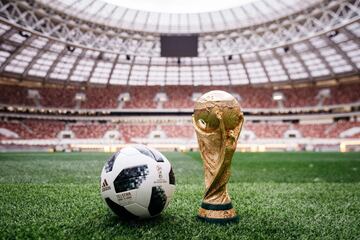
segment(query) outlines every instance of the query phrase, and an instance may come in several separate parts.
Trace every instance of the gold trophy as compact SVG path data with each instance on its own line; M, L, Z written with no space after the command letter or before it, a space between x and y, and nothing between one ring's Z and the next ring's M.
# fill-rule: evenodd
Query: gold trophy
M194 113L192 117L194 126L197 136L200 151L203 161L205 176L205 187L206 189L202 203L198 213L198 219L208 222L217 223L226 223L239 221L236 212L232 205L226 186L230 176L230 168L232 157L236 149L238 139L244 120L239 104L235 98L227 92L215 90L202 95L195 103Z

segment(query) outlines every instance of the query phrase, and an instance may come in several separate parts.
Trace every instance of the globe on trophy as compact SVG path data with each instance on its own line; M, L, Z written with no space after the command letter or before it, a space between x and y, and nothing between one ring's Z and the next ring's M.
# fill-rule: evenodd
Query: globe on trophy
M215 90L208 92L203 95L196 101L194 111L192 118L197 137L200 153L203 161L205 181L205 192L197 218L206 222L217 223L229 223L238 221L238 217L235 210L232 205L230 197L227 190L227 185L230 175L230 168L233 155L236 149L238 139L244 120L243 114L240 109L238 101L230 94L224 91Z

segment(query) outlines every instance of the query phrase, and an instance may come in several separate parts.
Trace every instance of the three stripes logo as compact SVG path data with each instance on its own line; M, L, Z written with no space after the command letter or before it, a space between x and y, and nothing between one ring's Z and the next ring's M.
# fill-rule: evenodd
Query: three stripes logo
M106 191L111 189L111 188L108 184L105 178L104 180L101 187L102 188L102 192Z

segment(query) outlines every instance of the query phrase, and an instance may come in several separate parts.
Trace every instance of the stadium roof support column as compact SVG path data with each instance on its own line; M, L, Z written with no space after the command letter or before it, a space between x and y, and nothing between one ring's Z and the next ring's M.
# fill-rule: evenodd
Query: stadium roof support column
M114 5L115 6L109 14L104 20L106 22L111 21L111 19L113 15L119 7Z
M286 4L286 0L285 2L282 0L278 0L276 1L285 7L284 9L293 9L291 10L296 11L296 8L295 10L291 4L287 5L289 4Z
M286 67L283 61L282 57L280 57L278 53L273 49L271 50L273 55L279 62L281 66L284 70L286 74L289 81L293 82L293 80L290 75L287 68Z
M265 14L262 10L261 12L261 9L257 7L257 4L251 3L252 7L255 9L256 9L257 12L261 14L258 15L262 16L266 16L266 12Z
M181 32L181 16L183 15L179 15L177 18L177 31L180 32Z
M164 69L164 84L162 85L166 85L167 77L167 71L169 63L169 58L166 58ZM162 86L161 86L162 88L164 87Z
M214 86L213 85L213 79L212 75L211 66L209 59L209 57L206 58L209 71L210 85Z
M180 82L181 78L180 80L181 73L181 69L180 71L181 66L179 66L178 69L178 85L181 85L181 80Z
M77 15L87 11L87 9L88 9L96 2L98 1L96 0L91 0L93 1L88 1L90 2L86 5L84 5L82 9L81 9L76 13L73 14L76 15ZM76 0L75 2L77 2Z
M1 38L0 43L7 41L9 41L13 43L14 44L13 42L8 39L16 32L16 29L11 27L10 29L9 29L4 33L0 36Z
M117 23L121 28L122 26L123 18L124 18L129 9L127 8L126 8L122 15L117 22Z
M132 70L134 65L135 59L137 57L133 56L133 59L132 59L130 67L127 78L126 85L129 86L130 76L131 78Z
M26 77L24 76L28 75L29 70L31 69L36 62L44 53L48 51L53 42L53 40L48 40L48 41L44 47L38 50L37 54L35 55L28 66L27 66L22 74L22 77Z
M131 25L134 26L135 25L135 21L139 13L139 11L136 11L136 12L131 22Z
M229 69L228 64L224 55L223 58L224 65L226 69L227 74L230 84L228 85L233 85L233 84L230 73L229 74Z
M191 78L192 84L193 86L195 82L194 81L194 75L193 62L192 58L190 58L190 62L191 62L190 66L191 72L191 76L192 80Z
M144 23L144 28L147 26L149 18L150 18L150 12L148 12L146 18L145 22Z
M358 37L352 32L345 27L340 30L345 33L348 37L349 39L354 41L358 43L359 45L360 41L360 38Z
M4 61L0 68L0 72L3 72L5 68L20 52L24 49L29 46L31 42L35 39L34 35L32 35L29 37L24 41L16 48L14 52L12 52L10 56Z
M71 8L75 6L73 5L75 5L81 1L82 0L75 0L67 7ZM55 0L51 0L53 1ZM62 10L64 10L63 8Z
M216 29L216 27L212 16L210 12L206 13L209 15L209 20L210 18L211 25L213 29Z
M97 11L94 15L94 19L96 17L98 17L98 13L99 13L108 5L105 1L103 4Z
M251 14L249 14L248 10L243 6L241 6L242 11L244 12L248 19L251 19L252 18ZM253 35L256 33L253 28L251 24L250 28L252 36Z
M280 13L276 8L275 9L271 3L270 5L268 1L262 1L262 3L264 3L268 8L272 9L273 12L274 10L274 14L275 13L279 16L283 15L281 14L283 13ZM281 1L277 0L278 4L279 2L283 5L284 5ZM277 21L277 24L279 24L277 19L276 23Z
M201 32L203 31L203 25L201 19L200 14L197 14L199 22L200 33Z
M149 61L147 67L146 79L145 80L145 85L149 84L148 83L149 76L150 70L152 59L150 56Z
M158 31L160 27L160 14L156 14L157 18L156 25L156 31Z
M233 8L231 8L229 9L231 13L236 20L236 22L240 22L240 20L237 15L234 11Z
M308 41L303 42L308 46L313 53L319 58L330 72L331 76L334 78L335 78L335 74L332 69L328 62L326 60L321 54L319 50L315 47L314 47L312 43Z
M220 11L220 16L223 21L225 26L228 27L229 27L229 24L226 20L222 11Z
M360 43L360 38L358 37L353 33L344 27L343 29L342 27L343 32L346 34L349 39L350 40L354 41L359 47ZM346 55L352 64L354 64L345 52L344 51L344 55ZM356 71L359 72L359 70L355 64L356 68ZM335 45L338 47L338 45L334 44Z
M107 88L110 84L110 81L116 65L118 61L120 54L117 54L114 60L114 62L111 68L108 79L107 80Z
M79 55L76 59L74 63L69 72L69 74L67 78L64 82L65 87L68 83L69 83L70 79L74 72L80 60L84 57L86 50L82 49L80 54Z
M260 63L261 65L264 70L264 71L269 83L272 83L270 79L270 77L266 68L263 62L258 53L259 52L255 52L256 58Z
M186 15L187 25L186 26L189 33L191 29L190 28L190 15L187 13Z
M335 43L326 36L322 36L322 40L323 39L332 47L336 49L337 53L341 55L347 63L348 64L351 66L352 66L353 70L357 73L359 73L359 69L357 67L351 60L345 52Z
M170 14L169 19L170 17L169 22L173 22L172 21L173 14ZM169 24L168 27L167 31L171 32L171 24Z
M250 78L250 77L249 73L245 64L246 64L242 56L242 54L239 54L241 62L242 63L245 70L246 75L248 79L250 85L252 85L253 84ZM244 6L241 7L242 10L248 18L251 18L251 16L248 11L244 8ZM255 35L256 31L255 32L252 26L250 26L251 35Z
M100 60L98 57L95 61L95 62L91 70L88 78L86 82L87 86L90 82L90 80L98 64Z
M250 79L248 71L246 67L245 63L241 54L239 54L239 56L241 63L243 66L247 79L249 84L253 84L252 83Z
M56 66L59 62L65 55L68 50L67 49L65 45L64 47L61 51L57 56L55 60L50 67L45 77L44 78L43 84L44 83L49 79L50 75L54 70Z
M289 82L290 80L291 82L292 85L293 83L293 79L292 79L290 74L287 68L286 67L282 57L277 53L276 49L272 48L271 50L272 54L279 62L281 66L284 70L287 76ZM273 6L266 1L263 1L265 5L274 10L277 14L281 15L281 13L276 10ZM306 71L308 71L308 70L301 60L298 57L297 59L305 70ZM279 21L279 19L278 19L275 21L278 26L280 26L281 25ZM290 21L293 22L294 22L294 19L291 17L289 17ZM279 0L277 1L281 3L280 4L284 5L285 4L281 1ZM308 73L308 75L311 76L309 72Z
M303 68L308 75L309 80L313 82L314 84L315 80L312 75L309 69L302 59L299 54L295 49L291 49L291 53L293 53L293 55L297 60Z

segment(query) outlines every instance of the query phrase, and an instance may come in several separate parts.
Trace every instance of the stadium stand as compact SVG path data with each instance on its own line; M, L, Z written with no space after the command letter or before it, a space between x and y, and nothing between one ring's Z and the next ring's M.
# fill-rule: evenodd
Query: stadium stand
M194 137L195 135L193 128L193 126L185 125L163 125L165 126L161 126L161 130L163 130L168 138L183 138L190 139Z
M158 87L154 87L136 86L138 87L133 87L129 88L130 97L130 101L126 102L124 106L124 108L156 108L157 104L154 100L156 94L159 90L159 88Z
M176 124L178 125L144 123L120 124L108 122L102 123L92 121L92 122L81 121L74 123L66 123L65 121L47 120L10 120L2 119L0 122L0 129L6 129L15 133L19 137L7 137L0 132L2 139L9 139L13 138L26 139L47 139L60 138L59 133L64 130L74 132L73 138L77 138L81 139L92 138L99 139L104 138L106 132L112 130L119 131L122 139L126 142L131 142L133 138L149 138L151 131L163 131L168 139L178 138L191 139L195 137L193 126L189 124ZM360 127L360 122L344 121L333 122L335 123L323 124L297 124L276 122L274 123L254 123L248 122L244 127L245 132L252 131L258 139L275 138L280 139L290 137L285 135L288 130L296 130L300 132L300 137L311 138L355 138L360 133L356 132L352 135L351 134L343 136L341 134L350 129Z
M121 125L119 128L121 135L122 133L123 139L127 142L131 142L131 139L135 137L144 138L145 138L149 135L151 131L155 130L156 126L152 124L145 124L137 125L127 124L125 125Z
M77 92L75 89L53 88L41 88L37 90L39 90L40 98L40 102L41 106L59 108L74 108L75 106L75 96ZM19 96L22 97L24 96Z
M257 138L283 138L285 131L289 128L289 124L280 123L278 124L255 123L247 123L245 128L243 129L249 130L253 132Z
M165 88L165 91L168 97L168 102L167 100L164 104L164 108L188 108L193 105L192 95L193 95L194 88L190 86L179 87L177 86L175 87L169 86Z
M83 138L81 139L88 138L103 138L106 132L110 130L113 126L110 124L89 123L83 122L78 122L80 123L71 124L67 124L66 126L66 130L71 131L74 133L74 137L77 138Z
M7 129L11 131L16 133L20 138L25 139L48 139L57 138L57 134L62 130L63 130L65 126L64 122L60 121L44 120L43 121L26 119L19 121L20 120L14 121L0 121L0 128Z
M103 109L118 108L119 104L118 96L124 92L130 92L130 101L125 102L122 108L128 109L147 108L157 108L157 104L155 100L156 93L160 92L160 88L148 86L147 87L138 86L125 88L118 87L100 88L89 88L85 90L68 89L60 88L30 88L38 90L40 99L40 105L44 107L65 108L75 108L75 97L76 93L84 93L85 99L81 104L81 108L88 109ZM321 105L327 106L330 105L355 103L360 101L360 84L352 84L326 88L316 87L309 87L288 89L272 90L271 88L259 87L233 87L229 92L240 95L240 103L243 108L278 108L277 102L273 100L272 95L273 91L282 92L284 95L283 105L287 108L299 107L318 106L320 101L318 95L322 89L329 89L330 93L329 97L325 97ZM193 108L193 104L192 95L196 92L201 94L213 89L215 87L201 87L193 89L189 86L180 86L176 87L166 87L162 89L166 94L169 100L163 103L163 109ZM1 86L3 93L0 98L0 104L32 106L36 106L35 102L28 97L28 88L16 86ZM227 89L223 87L219 87L215 89Z
M35 105L33 101L27 97L28 92L27 94L28 89L24 87L18 87L2 85L1 87L0 102L1 104L16 105L33 106ZM63 101L58 101L62 104L63 104Z
M327 132L330 127L336 127L334 126L339 124L333 124L335 125L329 124L307 124L301 125L303 124L298 124L294 127L298 130L299 130L302 136L308 138L326 138L327 136Z
M86 98L85 102L80 106L83 108L117 108L118 106L118 97L121 92L122 89L118 87L114 88L110 87L111 88L89 88L82 92L85 94Z

